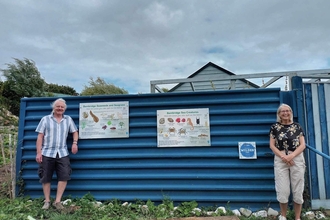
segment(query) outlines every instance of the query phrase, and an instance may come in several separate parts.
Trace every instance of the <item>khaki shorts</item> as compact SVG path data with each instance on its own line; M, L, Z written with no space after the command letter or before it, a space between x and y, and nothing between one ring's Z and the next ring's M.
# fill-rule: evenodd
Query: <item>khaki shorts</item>
M277 196L277 200L281 203L287 203L290 195L290 189L291 187L293 197L293 201L298 204L302 204L304 202L303 198L304 184L305 165L305 161L303 153L301 153L293 159L294 163L295 163L292 167L283 162L281 158L275 155L274 160L275 185Z

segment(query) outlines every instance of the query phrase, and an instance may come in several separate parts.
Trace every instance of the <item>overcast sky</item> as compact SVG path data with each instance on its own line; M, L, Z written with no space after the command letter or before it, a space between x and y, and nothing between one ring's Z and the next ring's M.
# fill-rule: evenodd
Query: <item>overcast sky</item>
M90 77L102 77L107 83L111 83L132 93L150 93L150 80L186 78L207 63L212 62L236 74L297 70L330 69L330 0L166 0L162 1L144 0L6 0L0 0L0 69L6 68L6 63L14 63L13 57L20 59L27 58L33 60L47 83L71 86L79 93L88 83Z

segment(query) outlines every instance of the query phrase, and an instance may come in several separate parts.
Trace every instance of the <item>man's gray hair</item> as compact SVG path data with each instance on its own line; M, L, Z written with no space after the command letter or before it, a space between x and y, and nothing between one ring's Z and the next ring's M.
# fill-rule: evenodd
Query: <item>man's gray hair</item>
M63 98L59 98L57 99L53 102L51 103L52 111L52 115L54 112L54 110L56 102L60 102L59 101L64 103L65 105L65 111L67 107L66 102Z

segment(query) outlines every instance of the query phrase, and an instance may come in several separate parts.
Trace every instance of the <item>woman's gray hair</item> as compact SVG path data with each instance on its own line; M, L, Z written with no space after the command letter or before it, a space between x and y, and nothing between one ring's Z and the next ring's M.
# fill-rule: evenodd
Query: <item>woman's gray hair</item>
M67 107L66 102L63 98L59 98L57 99L53 102L51 103L52 111L52 115L54 112L54 110L56 102L58 102L59 101L64 103L65 107L64 109L66 110Z
M289 109L291 113L290 118L290 122L293 123L293 113L292 109L289 105L285 104L282 104L278 107L277 112L277 122L283 123L282 122L282 121L279 115L281 111L282 108L285 107L289 108Z

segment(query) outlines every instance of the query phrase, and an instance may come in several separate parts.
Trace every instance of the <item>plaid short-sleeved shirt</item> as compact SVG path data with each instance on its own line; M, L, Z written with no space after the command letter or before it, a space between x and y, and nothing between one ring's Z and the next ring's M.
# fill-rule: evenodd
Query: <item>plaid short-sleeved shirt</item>
M60 123L57 123L56 119L53 116L53 114L42 117L35 131L39 133L43 133L44 137L42 145L42 155L49 157L56 158L57 153L61 159L61 157L69 156L66 140L67 140L68 133L72 133L78 131L78 130L74 122L70 116L64 115Z

